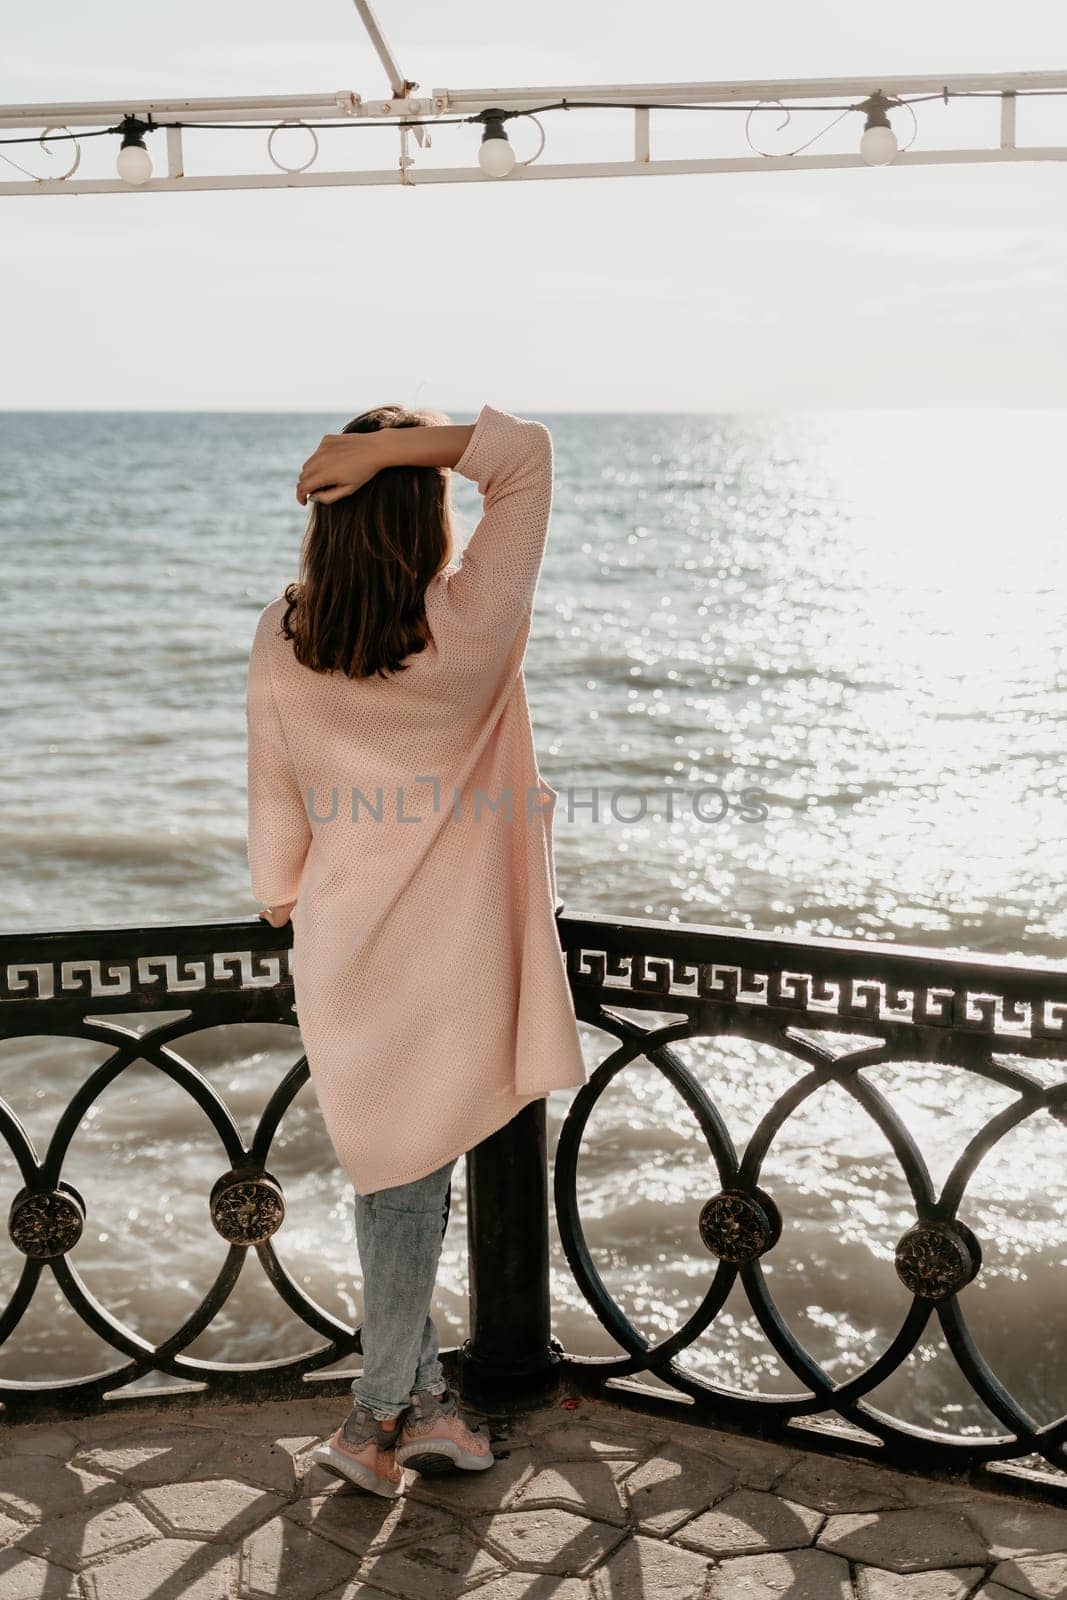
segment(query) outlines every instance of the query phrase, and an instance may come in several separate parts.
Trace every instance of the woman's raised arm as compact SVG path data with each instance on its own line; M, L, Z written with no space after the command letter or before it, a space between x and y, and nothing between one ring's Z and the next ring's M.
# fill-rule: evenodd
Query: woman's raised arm
M486 404L479 414L468 448L456 464L456 470L476 483L483 498L482 516L464 551L461 568L450 583L456 597L470 595L501 613L502 620L528 611L532 605L543 559L553 499L553 447L551 433L542 423L521 419Z
M364 433L327 435L304 465L297 487L297 500L304 506L309 497L322 504L331 504L353 493L379 471L389 467L402 466L452 468L459 461L469 445L474 429L473 425L433 424L421 427L383 428Z
M328 505L354 492L383 468L397 466L453 468L476 483L483 497L483 514L465 550L460 573L451 582L456 600L468 597L502 607L502 620L531 607L543 557L553 496L553 445L548 428L484 404L474 425L433 424L327 436L304 466L297 488L297 499L305 505L309 497Z

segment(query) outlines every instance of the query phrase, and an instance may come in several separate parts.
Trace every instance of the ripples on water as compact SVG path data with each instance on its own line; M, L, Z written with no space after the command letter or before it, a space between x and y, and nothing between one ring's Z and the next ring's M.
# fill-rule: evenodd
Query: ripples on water
M560 888L571 909L1059 958L1064 938L1064 562L1059 413L925 413L551 418L557 453L556 512L526 668L543 773L562 794L555 827ZM5 924L14 929L209 919L250 913L244 866L244 672L255 616L292 574L304 518L292 497L293 472L334 416L0 416L0 533L5 611L0 670L7 729L2 773ZM191 1103L144 1064L106 1090L77 1136L65 1171L87 1198L91 1223L73 1258L103 1302L153 1338L178 1325L210 1283L225 1254L205 1215L219 1160ZM836 1378L860 1370L897 1327L905 1304L891 1255L911 1208L898 1170L880 1136L840 1089L822 1089L778 1139L765 1173L786 1217L783 1241L768 1263L774 1291L800 1337ZM583 1216L609 1285L649 1338L662 1338L700 1301L711 1263L696 1241L695 1212L715 1183L696 1128L653 1067L632 1067L611 1089L591 1122L580 1170ZM1062 1309L1064 1129L1044 1117L1014 1133L980 1169L964 1214L983 1240L986 1265L966 1304L983 1351L1040 1418L1067 1408ZM360 1304L350 1202L307 1089L288 1115L271 1161L289 1201L278 1253L318 1302L354 1323ZM870 1074L907 1118L937 1178L1002 1098L955 1070L903 1065ZM246 1130L294 1049L290 1030L260 1027L201 1034L183 1048L223 1093ZM73 1085L106 1053L97 1045L48 1040L0 1045L0 1085L42 1145ZM678 1051L711 1088L739 1143L800 1068L763 1046L715 1040ZM225 1360L293 1354L310 1341L265 1288L253 1257L227 1312L193 1349ZM72 1373L114 1363L50 1294L47 1276L18 1334L0 1354L0 1375ZM684 1361L740 1389L793 1390L737 1297ZM986 1427L933 1335L880 1398L917 1420L935 1405L943 1427ZM462 1165L437 1299L445 1339L461 1339L466 1318ZM607 1353L614 1347L580 1303L557 1250L554 1286L559 1334L572 1350ZM717 785L733 803L720 823L696 819L686 795ZM645 820L616 821L607 801L613 786L645 794ZM751 786L773 797L766 823L742 821L738 797ZM0 1242L0 1295L13 1285L19 1260ZM11 1161L0 1159L1 1209L19 1184ZM612 1041L585 1029L590 1063L607 1055ZM458 482L457 502L471 526L475 491ZM600 790L600 820L581 802Z

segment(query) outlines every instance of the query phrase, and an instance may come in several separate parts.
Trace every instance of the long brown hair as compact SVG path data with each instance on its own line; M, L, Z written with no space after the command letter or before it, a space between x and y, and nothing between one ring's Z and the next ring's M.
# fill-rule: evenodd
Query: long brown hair
M432 639L424 608L425 590L451 553L452 537L448 472L440 468L403 466L382 469L351 495L328 505L312 502L302 547L298 580L287 587L282 629L301 664L321 672L341 671L353 679L404 671L409 657L422 651ZM410 428L448 422L443 414L387 405L367 411L345 424L342 433L365 433L388 427Z

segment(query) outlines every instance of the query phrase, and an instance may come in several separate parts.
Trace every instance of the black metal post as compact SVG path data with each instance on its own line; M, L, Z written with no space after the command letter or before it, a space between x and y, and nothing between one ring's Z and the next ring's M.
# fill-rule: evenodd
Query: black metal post
M467 1156L470 1337L459 1352L458 1375L461 1394L468 1403L490 1409L521 1409L544 1402L558 1387L561 1349L551 1336L549 1275L547 1139L545 1100L538 1100L525 1107L504 1127L470 1151Z

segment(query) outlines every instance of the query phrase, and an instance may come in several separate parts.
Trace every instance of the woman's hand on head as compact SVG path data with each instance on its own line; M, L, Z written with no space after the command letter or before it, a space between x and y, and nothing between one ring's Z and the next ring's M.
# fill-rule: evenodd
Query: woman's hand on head
M297 485L296 496L300 505L306 505L310 499L319 504L331 504L352 494L386 465L381 436L383 429L367 433L333 434L325 436L316 450L304 463Z

